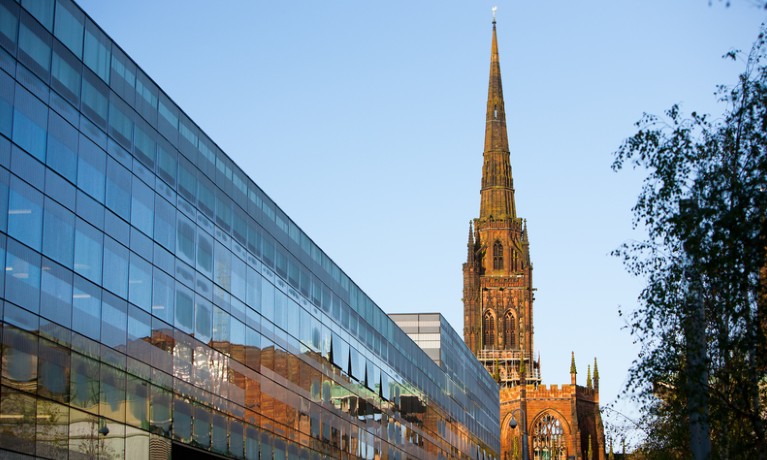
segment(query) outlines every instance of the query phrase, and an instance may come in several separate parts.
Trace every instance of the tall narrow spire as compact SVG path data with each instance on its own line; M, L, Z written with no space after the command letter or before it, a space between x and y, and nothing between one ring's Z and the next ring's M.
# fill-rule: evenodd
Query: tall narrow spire
M516 213L506 123L496 28L495 16L493 22L490 71L486 118L486 124L481 196L480 219L497 219L516 218Z

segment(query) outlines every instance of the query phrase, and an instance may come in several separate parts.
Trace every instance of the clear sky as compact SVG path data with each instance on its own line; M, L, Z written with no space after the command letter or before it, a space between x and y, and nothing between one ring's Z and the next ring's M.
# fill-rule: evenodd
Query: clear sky
M491 7L497 3L498 37L518 216L527 218L534 267L535 349L541 353L544 383L569 383L570 351L575 351L581 385L585 383L586 365L599 357L601 403L612 402L625 384L627 370L637 352L617 308L632 309L643 284L629 276L609 251L642 234L632 230L631 208L639 191L642 174L611 171L612 154L644 112L659 114L676 102L688 111L721 113L714 94L716 84L735 82L743 64L720 59L730 48L748 50L766 16L751 0L733 0L730 9L718 0L682 0L490 1L486 0L350 1L123 1L81 0L80 4L170 96L385 312L441 312L462 336L462 264L465 260L468 222L478 214L491 33Z

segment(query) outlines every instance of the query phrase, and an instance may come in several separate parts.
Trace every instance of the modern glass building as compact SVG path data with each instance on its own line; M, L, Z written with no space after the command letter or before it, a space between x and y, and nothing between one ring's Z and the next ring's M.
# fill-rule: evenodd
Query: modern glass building
M5 268L0 277L0 458L205 458L209 456L257 459L336 458L496 458L499 450L499 406L497 386L486 372L474 371L472 386L456 384L456 377L437 365L294 224L77 5L68 0L0 0L0 266ZM478 367L464 346L455 356L467 370Z

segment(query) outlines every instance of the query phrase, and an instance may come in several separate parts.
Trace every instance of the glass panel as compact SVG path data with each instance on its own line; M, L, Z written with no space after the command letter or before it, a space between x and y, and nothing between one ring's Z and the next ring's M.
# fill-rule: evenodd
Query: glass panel
M10 191L10 196L8 212L8 234L31 247L40 251L42 236L43 206L42 194L20 180L12 176Z
M49 31L53 29L53 20L54 0L22 0L22 6L28 11Z
M45 80L50 69L51 48L50 41L50 36L35 23L23 17L19 31L19 58L23 62Z
M73 183L76 182L78 141L78 132L75 128L54 112L50 112L48 122L48 135L47 156L46 161L48 166Z
M130 220L131 210L131 179L132 175L129 170L125 168L112 158L108 157L106 173L106 205L118 215L127 221Z
M12 3L0 3L0 43L4 46L13 54L15 54L18 31L19 14L19 10L18 6Z
M81 135L80 138L80 146L79 150L77 183L78 187L98 201L100 203L104 202L105 185L106 157L106 153L88 139Z
M151 133L152 133L151 128L137 124L135 127L134 137L135 151L136 158L151 170L154 169L156 149L156 142Z
M177 217L177 248L176 255L181 259L194 266L195 264L195 227L191 220L179 213Z
M166 322L172 324L174 316L173 316L175 282L171 277L155 267L153 281L153 297L151 309L152 314Z
M110 52L110 43L108 39L92 22L88 21L86 27L84 45L83 62L89 67L103 80L108 83L109 82Z
M203 231L197 231L197 269L209 278L213 278L214 270L214 258L213 254L214 250L213 243L213 239L210 235Z
M152 270L150 264L135 254L131 252L130 261L129 284L129 301L147 311L150 311L151 303L152 281Z
M102 130L106 130L106 124L108 113L108 88L99 80L86 71L82 80L82 107L83 113L96 123Z
M15 94L13 132L13 138L14 142L41 161L45 161L46 147L46 133L48 110L46 106L38 99L24 88L17 84Z
M161 144L158 147L158 173L161 178L171 185L175 185L177 164L176 153L169 148L165 147Z
M83 36L84 26L84 17L82 12L68 2L59 2L56 8L54 33L56 37L74 53L78 58L82 57Z
M202 342L206 344L210 342L212 334L212 304L207 300L198 295L196 296L195 313L195 337Z
M230 251L219 242L216 240L215 247L214 281L220 286L227 290L231 290L232 270L232 255Z
M150 421L150 429L153 433L157 433L166 436L170 434L172 418L171 413L171 409L172 393L162 388L152 385L151 390Z
M44 258L41 280L41 315L48 320L53 321L66 327L71 327L72 307L72 272Z
M37 449L36 453L38 457L60 459L67 458L69 423L69 408L63 405L42 399L38 399L37 404L37 430L36 434L37 444ZM62 372L64 377L67 375Z
M100 370L100 405L99 409L100 415L122 422L125 422L126 392L126 376L124 372L102 363Z
M129 256L129 250L109 237L104 240L104 266L109 268L105 272L103 286L123 298L128 298L128 292Z
M7 258L5 266L6 282L6 299L34 312L38 312L41 276L40 269L40 255L13 240L8 240Z
M176 294L175 317L175 326L187 333L194 333L194 293L180 283L176 283Z
M154 231L155 241L172 252L176 246L175 232L176 224L176 210L170 203L163 199L155 196L155 222Z
M102 309L101 342L106 345L115 348L122 348L126 345L127 329L127 305L125 301L106 292L103 294Z
M99 340L101 333L100 329L101 323L101 289L97 286L77 276L74 278L74 288L72 309L73 313L72 318L72 329L95 340Z
M127 402L126 421L128 424L146 429L149 424L149 386L148 382L133 376L129 374L127 385Z
M100 388L99 381L99 363L96 361L76 353L72 353L71 360L70 389L71 398L70 403L74 406L95 412L99 397Z
M131 223L137 228L147 235L151 237L153 232L154 220L154 191L135 176L133 176Z
M75 239L74 267L75 271L93 282L100 284L102 280L103 235L100 231L78 218L76 222Z
M3 416L0 420L0 430L3 434L0 438L0 448L7 449L32 455L35 455L35 442L30 433L35 433L36 411L36 405L35 398L13 390L4 386L0 395L0 412Z

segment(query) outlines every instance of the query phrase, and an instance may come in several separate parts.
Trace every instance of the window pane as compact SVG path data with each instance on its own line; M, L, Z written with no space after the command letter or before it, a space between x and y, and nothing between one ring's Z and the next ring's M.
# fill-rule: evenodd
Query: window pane
M88 139L81 135L80 138L80 153L78 161L78 187L101 203L104 201L106 158L106 153Z
M8 49L11 53L15 53L16 48L15 45L17 41L18 27L18 6L12 4L0 3L0 43Z
M177 216L177 256L189 264L193 266L195 265L195 227L191 220L190 220L180 213Z
M123 298L128 298L129 250L111 238L106 237L104 243L104 265L107 269L104 274L103 286Z
M76 222L75 239L74 268L76 272L98 284L102 282L103 235L99 230L78 218Z
M153 296L151 308L152 314L166 322L172 325L173 321L174 293L175 283L171 277L155 267L153 281Z
M53 27L53 18L54 0L23 0L22 3L23 7L33 15L44 27L50 31Z
M87 116L103 130L106 130L106 124L108 113L108 99L107 97L108 91L104 84L91 74L85 72L82 82L82 110Z
M43 230L43 253L52 259L71 269L73 268L74 246L75 220L74 214L50 199L46 197Z
M208 344L212 335L212 304L207 300L198 295L196 296L195 313L195 337L202 342Z
M176 210L170 203L163 199L155 196L155 222L154 233L155 241L169 250L173 251L176 245L175 237L176 217Z
M147 311L150 311L151 304L152 282L151 273L152 273L150 264L135 254L131 252L130 261L129 284L129 301Z
M109 157L107 161L106 188L106 205L119 216L126 220L130 220L131 202L131 182L132 174L115 160Z
M126 302L110 294L105 292L103 296L102 307L101 341L106 345L116 348L125 346L127 334L127 306Z
M137 228L147 235L151 237L153 232L154 220L154 192L148 186L135 176L133 176L132 197L131 223Z
M48 112L47 107L38 99L22 87L17 84L15 94L14 116L13 125L13 139L18 145L41 161L45 161L46 145L46 131Z
M106 36L92 23L88 21L85 33L83 62L103 80L109 83L110 49L111 44Z
M79 105L81 85L81 64L69 56L71 56L58 45L54 45L54 50L51 67L52 81L52 85L54 89L65 96L73 105Z
M158 172L160 177L172 186L175 185L176 175L177 161L175 152L168 148L164 147L161 143L158 147Z
M9 238L5 268L6 280L6 298L11 301L35 313L39 310L40 278L40 256L28 248L14 241Z
M26 64L45 80L50 69L51 49L50 38L38 25L26 20L22 20L19 31L19 54L20 60Z
M78 133L76 129L56 113L51 110L48 120L48 129L47 162L48 166L70 181L76 183L78 140Z
M43 195L33 188L15 177L12 177L9 196L10 195L8 211L8 234L18 240L39 251L41 247L43 214L42 216Z
M74 282L72 326L73 330L78 332L95 340L99 340L100 336L101 316L101 289L82 278L76 276Z
M77 10L77 8L67 2L59 2L56 8L55 16L56 18L54 32L55 36L75 54L78 58L82 57L83 34L84 28L84 20L83 13Z
M232 267L232 255L230 251L217 241L215 244L214 282L229 292L231 289Z
M41 315L47 319L55 322L66 327L71 327L72 282L72 273L59 265L46 260L44 260L42 274L41 305L40 309Z

